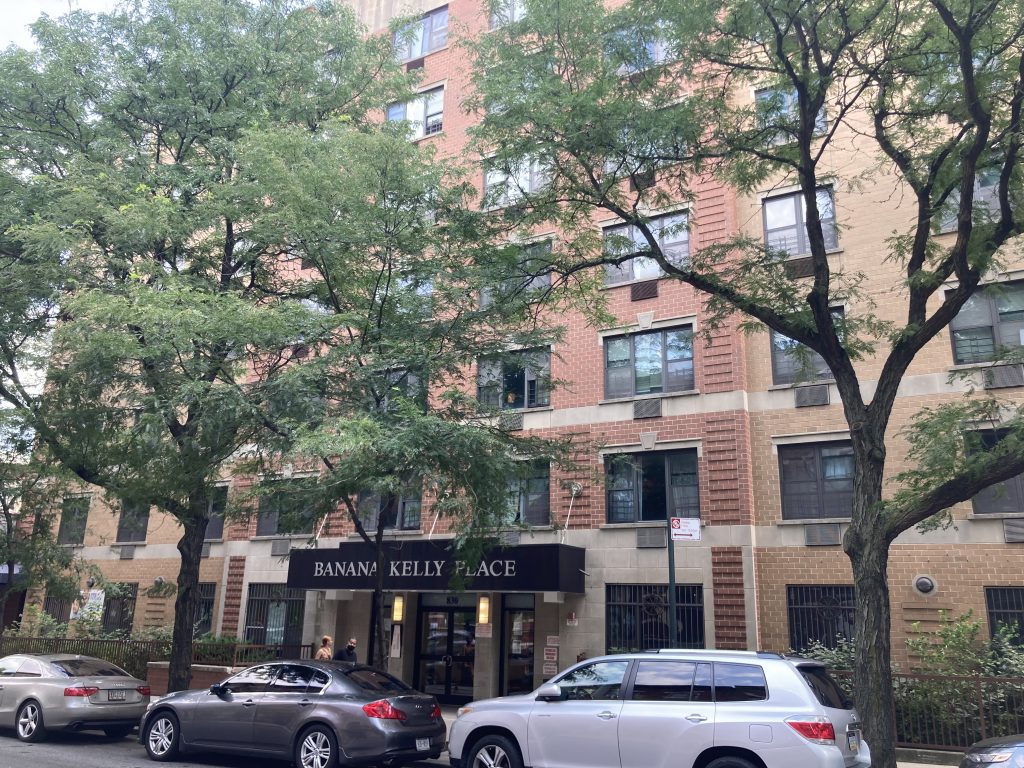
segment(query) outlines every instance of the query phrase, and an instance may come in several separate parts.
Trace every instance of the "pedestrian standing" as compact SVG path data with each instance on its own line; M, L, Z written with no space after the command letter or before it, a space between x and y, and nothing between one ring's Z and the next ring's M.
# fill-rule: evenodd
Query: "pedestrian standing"
M322 637L322 644L314 656L315 660L331 660L333 655L333 638L327 634Z
M357 642L355 637L349 639L346 647L336 652L333 659L336 660L357 663L357 657L356 646Z

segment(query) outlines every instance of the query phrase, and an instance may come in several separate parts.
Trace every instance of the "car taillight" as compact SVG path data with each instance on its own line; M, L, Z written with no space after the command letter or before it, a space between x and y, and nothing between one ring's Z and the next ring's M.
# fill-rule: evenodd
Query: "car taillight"
M64 689L64 697L90 697L99 691L98 687L81 686L83 687L69 687Z
M139 686L135 689L144 697L151 697L151 688L148 686Z
M390 702L386 700L379 700L363 705L362 709L369 717L383 719L406 720L406 714L392 706Z
M820 717L810 720L792 718L785 721L802 736L810 741L820 744L835 744L835 732L833 724L826 718Z
M442 718L442 712L439 704L435 703L432 710L430 715L431 719L438 719Z

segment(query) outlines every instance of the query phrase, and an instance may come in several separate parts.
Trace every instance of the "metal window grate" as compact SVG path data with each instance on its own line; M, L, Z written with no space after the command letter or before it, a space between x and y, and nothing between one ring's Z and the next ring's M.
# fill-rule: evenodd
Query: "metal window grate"
M636 531L636 548L667 548L667 532L665 526L660 526L655 528L638 528Z
M655 298L659 295L658 284L658 280L651 280L632 284L630 294L633 302Z
M274 583L250 583L245 615L245 641L257 644L280 644L297 646L301 644L305 603L305 591L287 588L284 584Z
M799 386L794 390L795 394L795 408L808 407L825 405L829 405L829 385Z
M1024 368L1020 365L998 365L984 370L984 385L986 390L1016 387L1024 386Z
M67 598L63 598L47 595L44 601L43 608L45 613L57 621L62 623L66 623L70 620L71 604L71 600Z
M662 399L652 398L634 401L634 419L639 419L656 418L662 416Z
M109 590L104 601L102 620L102 628L105 633L120 632L127 634L131 632L133 624L138 588L138 583L118 583L110 585L116 589Z
M606 586L606 651L610 653L669 647L668 602L668 585L610 584ZM703 589L701 584L676 585L676 618L678 630L678 646L686 648L703 648L705 643L704 624Z
M200 582L197 589L198 599L193 630L193 637L199 637L211 633L212 629L212 619L216 590L216 582Z
M839 637L852 640L854 634L855 604L853 587L844 585L789 585L787 589L787 604L791 649L798 651L805 650L814 640L829 648L835 648Z
M1024 587L986 587L985 591L990 631L994 636L1000 625L1004 625L1011 628L1014 633L1014 642L1019 645L1024 645Z
M805 546L835 546L841 544L841 530L839 523L824 523L822 524L813 524L804 526L805 542Z
M1003 520L1004 536L1006 543L1024 543L1024 519L1018 518L1009 518Z

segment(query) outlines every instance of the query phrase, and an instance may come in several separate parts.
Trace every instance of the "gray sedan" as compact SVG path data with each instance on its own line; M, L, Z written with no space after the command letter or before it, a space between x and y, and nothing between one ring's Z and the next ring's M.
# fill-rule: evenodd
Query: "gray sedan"
M103 730L109 737L122 738L132 730L149 703L150 690L146 683L109 662L86 656L18 654L0 658L0 726L13 727L18 738L26 742L42 741L48 730L71 730L92 729Z
M332 768L337 765L401 765L439 756L445 745L446 729L437 699L416 691L400 680L380 670L349 662L289 661L254 665L208 690L178 692L153 701L140 726L139 738L152 760L169 761L182 752L212 751L293 760L299 768Z

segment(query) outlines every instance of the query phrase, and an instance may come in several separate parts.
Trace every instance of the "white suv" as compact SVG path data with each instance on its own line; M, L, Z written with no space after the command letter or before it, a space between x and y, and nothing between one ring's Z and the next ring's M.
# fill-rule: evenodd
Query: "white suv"
M449 735L449 749L452 768L740 768L869 768L871 760L853 705L819 662L762 652L665 650L599 657L574 665L530 694L478 701L460 709Z

